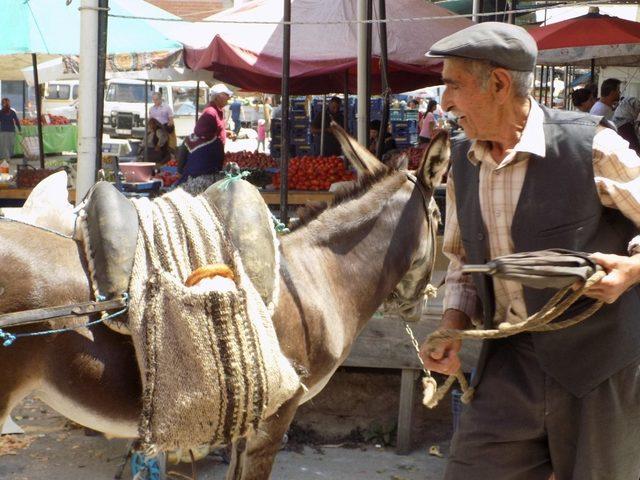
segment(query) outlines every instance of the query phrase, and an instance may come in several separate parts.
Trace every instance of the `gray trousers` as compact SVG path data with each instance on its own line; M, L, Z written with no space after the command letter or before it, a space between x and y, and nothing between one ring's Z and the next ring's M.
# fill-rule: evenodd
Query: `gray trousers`
M9 159L13 156L16 132L0 132L0 161L5 159Z
M473 400L465 406L452 442L450 459L445 474L445 480L547 480L553 471L557 480L638 480L640 476L640 365L636 363L625 367L582 398L578 399L540 369L529 335L525 334L510 339L498 340L491 352Z

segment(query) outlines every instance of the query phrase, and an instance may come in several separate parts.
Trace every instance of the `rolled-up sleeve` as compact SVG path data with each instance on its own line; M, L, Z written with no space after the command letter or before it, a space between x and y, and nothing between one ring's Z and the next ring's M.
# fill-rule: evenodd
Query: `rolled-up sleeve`
M470 275L462 273L462 267L466 262L466 256L462 242L456 208L454 182L452 171L448 177L446 189L446 216L443 247L443 253L450 260L446 276L445 287L444 310L455 309L464 312L474 323L478 324L477 314L478 310L478 299L475 285Z
M594 175L598 193L602 205L618 210L640 228L640 159L635 151L630 148L628 142L621 137L615 132L609 128L599 127L593 142L593 155ZM640 253L640 234L629 241L629 254L635 254Z

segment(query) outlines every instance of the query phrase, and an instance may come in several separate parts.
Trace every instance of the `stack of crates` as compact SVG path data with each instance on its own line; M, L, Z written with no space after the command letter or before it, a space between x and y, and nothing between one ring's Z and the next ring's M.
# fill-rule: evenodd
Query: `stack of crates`
M281 158L282 138L282 125L280 119L272 119L271 124L270 132L271 136L270 149L270 154L272 157Z
M396 109L391 109L390 114L391 132L398 148L401 149L411 147L417 144L418 140L418 111L414 110Z
M308 155L310 151L311 138L310 133L310 120L307 114L305 97L292 97L290 101L290 138L293 155L296 156Z

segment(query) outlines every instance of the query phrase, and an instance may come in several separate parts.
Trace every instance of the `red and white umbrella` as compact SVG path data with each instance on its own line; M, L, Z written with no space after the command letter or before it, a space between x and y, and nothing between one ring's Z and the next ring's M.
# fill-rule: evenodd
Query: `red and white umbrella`
M600 14L597 7L591 7L588 14L549 25L530 29L529 32L536 41L539 49L538 63L543 65L608 66L636 66L640 61L640 23L612 16Z

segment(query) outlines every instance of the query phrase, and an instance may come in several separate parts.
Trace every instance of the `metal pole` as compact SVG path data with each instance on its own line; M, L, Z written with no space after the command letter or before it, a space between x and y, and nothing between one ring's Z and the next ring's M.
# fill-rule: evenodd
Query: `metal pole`
M348 85L349 76L348 67L345 71L344 93L343 126L344 130L348 132L349 131L348 127L349 123L349 83Z
M148 86L148 80L144 80L145 98L145 109L144 114L145 112L144 133L144 143L143 147L144 161L147 162L148 160L148 151L147 147L148 137Z
M371 119L371 74L372 52L372 23L366 23L367 31L367 37L366 39L367 47L366 79L366 118L367 132L368 132ZM367 21L372 19L372 0L367 0ZM367 146L368 144L368 140L362 145ZM366 138L368 139L368 134Z
M325 139L326 117L326 95L324 93L322 103L321 124L320 147L320 157L324 156L324 143Z
M104 103L105 78L106 70L108 27L108 7L109 0L99 0L99 5L101 9L98 14L98 47L97 54L98 58L96 108L96 172L102 168L102 147L103 125Z
M366 75L367 55L367 44L366 40L367 34L367 29L365 24L367 9L367 0L358 0L357 10L358 26L358 35L357 33L358 45L357 76L357 139L362 145L366 145L368 129L365 105L367 101L367 79Z
M376 151L376 156L382 159L382 154L389 116L389 103L388 68L387 33L387 26L386 22L380 22L379 28L381 55L381 86L383 102L383 109ZM379 0L379 16L380 20L386 20L386 0Z
M545 68L544 65L541 65L540 68L540 85L538 99L539 103L542 103L542 96L544 69Z
M480 4L480 0L473 0L472 5L472 21L476 24L479 20Z
M26 117L26 104L28 100L27 89L27 82L23 80L22 85L22 98L23 102L22 107L22 118L25 119Z
M563 102L563 109L568 110L568 100L569 78L569 68L567 64L564 68L564 81Z
M80 59L80 77L79 106L78 123L79 127L78 168L76 187L76 203L80 203L95 181L96 135L96 100L95 96L97 89L96 81L97 77L96 73L98 66L97 58L98 28L98 0L82 0L81 6Z
M200 81L198 80L196 84L196 92L195 111L195 123L197 123L199 115L199 101L200 85Z
M36 121L37 128L39 151L40 168L45 168L44 155L43 137L42 128L41 96L38 74L37 56L34 52L32 55L32 60L34 79L34 83L36 91L36 101L37 123Z
M555 71L555 67L551 66L551 76L550 93L551 103L550 107L553 108L554 106L554 83Z
M291 0L284 0L283 31L283 42L282 85L281 128L282 132L280 172L281 176L280 195L280 218L282 223L288 224L288 174L289 152L290 135L289 128L289 87L290 65L290 49L291 31L290 27L291 15Z
M595 59L591 59L590 79L590 83L598 85L597 84L595 81Z

